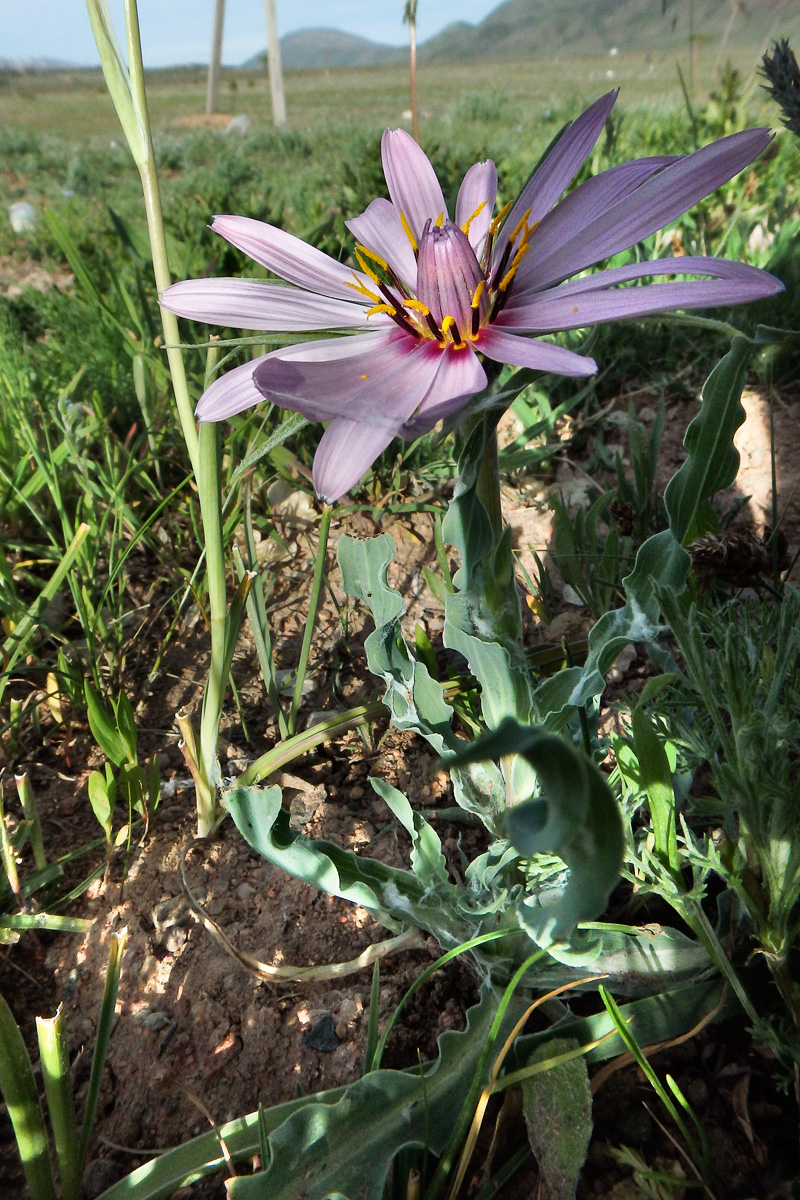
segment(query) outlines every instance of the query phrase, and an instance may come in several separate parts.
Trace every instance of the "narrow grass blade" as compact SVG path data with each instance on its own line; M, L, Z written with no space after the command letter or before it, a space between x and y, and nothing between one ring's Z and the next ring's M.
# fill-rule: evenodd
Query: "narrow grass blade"
M53 1133L63 1200L79 1200L81 1179L80 1164L78 1153L78 1135L69 1058L66 1040L64 1019L60 1007L54 1018L36 1018L38 1040L50 1121Z
M13 1015L4 998L0 994L0 1087L14 1131L25 1176L32 1200L56 1200L56 1195L49 1148L43 1114L38 1098L31 1062L21 1034Z
M101 1082L113 1025L121 965L126 940L127 930L112 934L103 998L100 1011L80 1142L78 1158L81 1174L86 1161L93 1124L96 1116Z

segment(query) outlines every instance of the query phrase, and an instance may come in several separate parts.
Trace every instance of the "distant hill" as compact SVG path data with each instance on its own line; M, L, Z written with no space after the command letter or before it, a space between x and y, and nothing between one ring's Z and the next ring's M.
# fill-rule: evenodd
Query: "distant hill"
M282 65L288 69L321 69L342 67L375 66L400 56L405 58L405 52L394 47L379 44L363 38L332 29L315 28L286 34L280 41ZM256 56L243 65L249 67L258 65L265 55L266 51Z
M699 41L719 43L726 36L729 45L758 46L777 36L787 36L800 31L800 11L795 0L703 0L667 0L663 4L656 0L557 0L507 0L475 27L456 22L419 48L419 60L489 57L497 59L551 57L567 53L606 53L614 46L620 51L672 51L687 44L693 11L693 33Z
M555 57L563 55L607 53L611 49L673 53L687 46L692 7L695 37L700 41L758 48L777 36L800 37L800 10L796 0L693 0L621 0L506 0L477 25L458 21L418 47L419 61ZM286 68L311 69L378 65L405 60L408 51L331 29L312 29L289 34L281 38L282 61ZM264 55L256 55L244 66L257 66Z

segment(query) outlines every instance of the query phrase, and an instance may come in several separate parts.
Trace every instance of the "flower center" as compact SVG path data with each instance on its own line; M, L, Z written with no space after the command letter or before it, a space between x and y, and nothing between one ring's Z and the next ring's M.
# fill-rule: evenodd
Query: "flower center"
M417 260L416 295L404 284L386 261L363 244L357 245L355 253L360 267L374 285L374 291L358 280L348 285L372 302L366 317L381 313L387 314L406 332L419 339L436 340L441 346L462 349L477 340L482 326L493 321L507 301L510 286L538 223L528 224L530 209L525 213L512 232L498 261L492 262L492 248L495 236L510 206L506 206L490 224L480 262L467 236L471 223L483 209L483 203L461 228L441 213L436 222L427 220L418 244L402 213L401 220Z

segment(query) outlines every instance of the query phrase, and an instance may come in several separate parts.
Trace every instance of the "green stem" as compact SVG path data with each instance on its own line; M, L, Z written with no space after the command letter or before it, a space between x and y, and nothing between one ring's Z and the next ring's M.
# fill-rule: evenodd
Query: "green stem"
M296 732L297 716L302 696L302 691L317 614L322 586L324 569L332 512L331 506L326 504L323 508L319 534L319 539L314 571L306 625L302 642L293 698L288 720L288 732L291 737Z
M503 528L500 492L499 454L496 428L493 428L487 442L476 485L476 495L490 519L495 540L499 539Z
M205 543L206 565L209 599L211 642L211 655L203 702L198 751L202 783L197 792L198 820L198 836L207 836L214 822L216 805L217 745L227 679L226 660L227 602L222 520L219 427L216 423L203 423L200 430L198 488Z
M155 281L160 295L172 282L169 266L158 180L149 119L136 0L125 0L125 9L131 94L139 119L144 151L142 159L137 162L143 190ZM178 346L180 335L176 316L162 307L161 313L167 356L180 423L195 477L199 478L199 450L197 430L182 354Z

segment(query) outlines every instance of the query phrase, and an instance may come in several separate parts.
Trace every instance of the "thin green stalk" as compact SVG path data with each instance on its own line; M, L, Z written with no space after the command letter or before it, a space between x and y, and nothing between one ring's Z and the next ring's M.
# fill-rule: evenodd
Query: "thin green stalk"
M137 162L143 190L155 281L160 295L172 282L165 237L158 179L152 141L144 75L136 0L125 0L125 9L131 94L139 121L143 155ZM179 418L190 459L196 478L200 478L200 454L192 401L190 397L182 351L177 348L180 341L178 321L175 315L162 307L161 316L165 339L167 356Z
M114 1022L118 987L127 931L123 930L111 935L105 985L98 1023L78 1155L79 1173L81 1177L86 1163L92 1130L97 1112L101 1082Z
M295 733L299 706L302 698L302 692L317 614L322 586L324 569L332 512L332 506L325 504L323 508L308 613L298 665L293 698L288 720L288 731L290 736Z
M200 471L198 477L198 487L205 542L206 568L209 596L211 643L210 665L204 695L198 748L203 786L197 791L198 821L198 836L207 836L214 822L216 801L216 750L227 679L226 662L226 588L222 522L219 430L217 423L202 423L199 444Z
M60 1007L54 1018L36 1017L36 1024L46 1096L53 1133L61 1187L64 1200L79 1200L81 1188L81 1166L78 1155L78 1135L71 1074L63 1015Z

